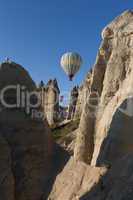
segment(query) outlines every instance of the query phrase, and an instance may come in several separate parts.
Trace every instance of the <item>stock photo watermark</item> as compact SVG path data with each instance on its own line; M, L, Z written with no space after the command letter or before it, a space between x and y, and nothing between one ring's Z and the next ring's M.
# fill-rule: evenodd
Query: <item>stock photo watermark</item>
M96 117L96 114L99 109L100 101L100 95L96 92L88 92L88 90L84 91L83 93L81 102L78 101L78 97L71 97L70 92L64 91L59 97L58 92L54 87L53 90L53 94L55 94L55 97L53 102L45 102L45 92L44 90L36 91L38 90L32 91L28 91L28 90L25 86L17 85L11 85L4 87L0 92L0 102L1 106L5 108L10 109L20 108L25 109L26 113L31 115L32 118L44 119L45 117L45 111L39 111L38 108L42 106L47 106L47 113L49 113L50 115L51 110L50 108L58 104L63 106L66 107L71 105L74 108L71 110L75 110L75 107L79 107L83 105L84 103L85 107L85 115L89 114L90 117ZM133 117L133 95L129 94L131 95L126 99L126 103L118 108L120 112L131 117ZM61 115L61 110L58 111L58 115ZM73 105L73 102L77 103Z

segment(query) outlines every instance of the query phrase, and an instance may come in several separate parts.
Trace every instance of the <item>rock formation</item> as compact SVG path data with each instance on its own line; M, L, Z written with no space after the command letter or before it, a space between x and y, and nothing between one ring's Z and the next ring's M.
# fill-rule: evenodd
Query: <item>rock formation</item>
M132 45L132 22L133 16L132 12L127 12L123 13L120 17L116 18L113 22L106 27L102 33L103 40L99 50L95 65L93 71L92 76L92 80L90 89L91 91L88 99L82 113L78 135L77 142L77 147L75 150L75 157L78 158L83 157L87 154L90 159L88 161L90 164L92 156L94 156L92 162L94 166L100 152L101 146L107 136L111 139L109 139L113 144L115 143L111 140L115 140L114 136L109 137L110 127L113 117L117 111L120 107L123 102L131 96L132 88ZM85 146L90 145L90 148ZM92 153L94 149L94 154ZM119 122L119 119L116 121ZM84 153L81 152L84 151Z
M116 161L110 170L102 176L97 185L95 184L94 184L92 189L91 187L91 190L80 197L81 200L104 200L102 199L109 200L132 200L133 194L133 187L132 189L133 181L133 177L132 179L133 171L132 173L133 158L132 153L121 159Z
M103 40L100 46L94 67L87 76L80 90L77 100L75 118L81 114L79 127L72 137L64 137L71 142L77 136L74 146L74 155L68 162L62 171L59 171L48 199L51 200L112 200L133 200L133 138L132 134L133 126L133 50L133 11L126 11L112 22L103 30L102 35ZM0 161L0 171L1 175L0 190L0 199L9 200L46 200L44 193L47 185L51 154L52 152L52 143L49 129L46 121L33 119L30 117L30 113L25 112L25 109L14 109L4 108L1 104L0 121L0 146L1 150ZM25 85L28 91L36 90L36 86L28 74L22 67L12 63L3 63L0 69L0 88L13 84ZM47 117L52 125L53 119L55 96L53 92L53 86L57 85L56 81L49 81L47 90L50 94L48 101L52 105L49 109L53 114ZM12 91L4 96L8 103L15 103L15 94ZM6 81L6 74L10 71L11 74ZM42 94L45 94L45 88L42 88ZM54 163L57 165L57 155ZM43 108L38 106L37 111ZM85 94L85 98L84 102L82 98ZM25 73L22 77L20 72ZM70 151L73 151L73 148L70 147ZM30 99L34 102L34 98Z
M56 79L52 80L49 80L46 86L45 86L41 84L39 88L39 89L41 96L41 104L44 111L44 115L46 118L50 126L54 125L58 120L59 116L59 96L60 92L57 81Z
M27 100L26 96L22 92L23 98L20 98L19 105L15 107L15 105L18 101L18 96L16 88L19 84L19 87L25 89L20 92L26 91L26 94L30 92L36 91L36 86L28 73L24 68L17 64L12 62L3 62L0 67L0 87L1 91L9 86L14 86L14 88L9 88L4 94L4 98L7 104L14 105L13 108L7 106L1 102L0 121L0 187L0 199L5 200L39 200L43 197L44 190L47 185L48 175L51 166L52 146L53 142L52 141L50 130L46 121L38 119L33 119L31 113L31 106L30 109L30 113L26 111L27 104L22 104ZM35 108L38 113L40 110L40 106ZM35 100L32 97L31 100Z
M133 74L133 69L132 65L133 61L132 59L133 55L132 47L133 43L133 11L127 11L117 18L110 24L105 28L102 34L103 38L103 41L107 41L109 52L108 50L109 56L108 54L109 59L106 59L106 69L104 75L104 79L102 85L102 90L96 122L95 127L95 146L92 163L94 166L97 162L97 158L101 163L107 162L111 163L123 156L129 153L133 153L133 149L131 147L133 143L131 133L132 128L129 121L132 121L132 110L133 106L132 101ZM102 156L102 161L99 157L104 150L104 156ZM125 127L129 127L128 129Z
M6 140L1 136L0 137L0 168L0 199L7 200L15 200L15 195L14 191L15 189L15 180L12 172L11 157L11 150Z
M58 176L53 187L50 197L51 200L59 200L63 198L65 200L111 200L131 200L133 197L133 190L132 188L133 182L132 178L133 174L132 168L133 160L132 161L133 153L133 138L132 134L133 114L133 65L133 11L126 11L107 26L102 33L103 40L100 46L94 67L92 71L91 80L85 87L85 88L89 87L87 98L82 108L80 123L77 133L77 140L75 146L74 158L70 160L62 172Z
M68 119L73 119L75 114L76 107L78 96L78 90L79 88L75 86L72 90L71 92L70 99L69 107L68 112Z
M90 88L92 79L92 70L90 70L89 73L88 73L86 78L82 85L78 88L78 96L77 100L76 105L74 116L74 118L75 120L80 118L81 114L82 114L82 110L86 102L87 96L88 96L90 92Z
M104 175L106 172L106 168L98 168L89 166L86 164L82 162L74 162L76 161L72 158L71 158L65 167L63 171L56 179L56 181L52 191L50 195L50 200L62 200L60 199L67 200L78 200L88 191L92 189L92 187L98 183L102 175Z

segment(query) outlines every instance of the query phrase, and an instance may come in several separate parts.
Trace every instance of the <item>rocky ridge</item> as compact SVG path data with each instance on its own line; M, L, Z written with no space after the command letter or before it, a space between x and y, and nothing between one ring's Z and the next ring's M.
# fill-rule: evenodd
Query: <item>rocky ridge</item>
M85 200L131 200L133 195L132 184L132 178L133 172L132 168L133 144L132 130L133 118L133 96L132 92L133 84L133 52L132 48L133 44L133 11L126 11L107 26L102 33L102 42L99 49L95 64L92 71L91 82L86 87L87 89L89 85L88 97L82 109L82 112L79 127L77 131L77 139L75 144L74 157L67 164L63 171L57 177L50 196L49 199L54 200L59 200L63 198L65 200L74 200L78 199ZM89 176L85 174L87 169Z
M53 151L53 143L50 129L46 120L42 120L33 118L31 114L31 107L28 113L26 108L27 104L24 104L22 108L20 105L18 107L10 108L4 105L1 100L0 105L0 169L0 200L40 200L43 196L49 177L50 170L51 166L51 159ZM31 92L36 91L36 86L34 82L31 78L28 72L21 66L13 62L6 61L0 65L0 92L5 88L12 85L16 88L18 85L21 89L24 85L27 92ZM13 106L17 102L16 98L17 94L17 90L12 89L8 91L4 97L6 101L7 105L13 103ZM20 101L20 103L26 102L26 96L23 95L23 97ZM37 107L35 112L40 112L42 108ZM33 98L29 99L33 101Z

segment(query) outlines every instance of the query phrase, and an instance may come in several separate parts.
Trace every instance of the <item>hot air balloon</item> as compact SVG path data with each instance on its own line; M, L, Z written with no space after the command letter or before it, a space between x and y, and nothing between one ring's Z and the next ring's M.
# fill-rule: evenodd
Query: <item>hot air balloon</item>
M61 66L67 75L68 75L70 81L71 79L71 82L74 76L79 70L82 63L82 59L80 55L77 53L69 52L67 53L66 53L62 56L61 61Z

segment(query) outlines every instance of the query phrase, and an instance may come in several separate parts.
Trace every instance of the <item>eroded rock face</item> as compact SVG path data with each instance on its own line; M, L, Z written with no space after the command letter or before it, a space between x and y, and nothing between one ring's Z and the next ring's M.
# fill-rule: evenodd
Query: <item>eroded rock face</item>
M100 47L91 77L91 83L89 86L89 91L87 100L82 110L80 124L77 133L77 138L75 146L74 158L69 162L61 173L57 178L50 196L50 199L55 200L61 199L70 200L74 200L78 199L83 200L131 200L133 197L133 191L132 187L133 183L133 172L132 168L133 164L133 139L132 135L133 113L133 47L133 11L126 11L105 28L102 34L103 40ZM84 183L84 177L88 181ZM89 176L85 173L87 169ZM92 172L93 177L90 176Z
M22 120L21 113L20 111L18 116L19 116L21 120L18 119L18 124L11 120L9 123L8 121L0 123L0 140L2 144L0 147L1 154L1 158L0 160L1 164L0 169L1 167L1 172L0 176L6 176L2 179L3 184L1 184L2 192L0 192L0 199L7 200L9 199L14 200L40 200L43 195L45 187L47 187L47 181L50 170L51 165L52 147L52 143L51 134L46 122L38 121L33 120L27 117ZM5 198L1 198L5 195Z
M129 98L125 100L124 100L122 104L117 109L113 116L113 118L111 122L109 130L108 130L106 138L103 141L98 158L97 163L99 165L105 164L110 165L114 163L116 161L129 153L133 153L133 136L132 132L133 128L133 98ZM127 109L127 107L128 105L130 110Z
M0 199L5 200L13 200L15 199L15 195L14 191L15 189L15 179L13 175L12 167L11 156L11 150L6 140L0 135Z
M117 161L113 166L101 179L97 185L87 193L80 198L80 200L123 200L132 200L133 194L133 186L132 188L133 182L133 172L132 168L133 164L133 154L131 154Z
M44 115L48 122L50 126L53 126L57 121L58 123L59 117L59 96L60 92L57 81L56 79L52 80L50 79L47 84L48 85L44 85L43 81L41 81L40 85L38 89L38 90L40 93L41 104L44 114Z
M119 138L119 143L122 139L124 134L127 134L127 138L125 135L125 145L127 142L127 140L132 143L128 133L128 129L126 128L126 124L132 120L130 114L133 105L129 106L128 113L123 113L123 112L120 106L125 102L128 98L133 96L132 92L133 82L133 52L132 48L133 40L132 34L133 28L133 22L132 24L133 17L133 13L129 11L123 13L120 17L117 18L107 27L114 32L110 39L105 34L104 39L110 40L111 49L111 53L109 61L107 62L106 71L104 76L103 87L100 100L99 109L96 119L95 130L94 132L96 136L94 153L93 156L92 164L95 165L100 152L102 150L101 146L105 140L109 143L107 138L110 134L110 132L113 132L113 144L117 142L117 138ZM118 109L123 115L123 119L125 115L125 120L121 121L121 115L114 126L114 119L118 113ZM117 148L117 153L119 150L119 156L124 155L124 147L122 151L122 149ZM110 155L112 158L110 161L115 159L115 153L110 151ZM131 153L133 149L129 148L128 152L125 149L125 153ZM119 125L122 127L121 131L117 130ZM126 115L130 116L126 118ZM106 151L109 151L108 147ZM104 31L106 32L106 28ZM113 125L113 130L112 128Z
M80 160L96 165L99 154L100 154L101 146L105 139L110 133L110 126L116 111L120 106L129 96L133 96L132 94L133 78L133 69L132 65L133 61L133 52L132 48L133 42L133 11L125 11L122 15L118 17L111 23L106 27L102 33L103 40L99 49L98 53L94 67L92 71L91 84L89 82L90 92L88 94L88 98L83 108L79 127L77 135L77 142L75 146L75 159ZM113 131L117 132L117 126ZM97 93L97 97L93 95ZM117 139L117 135L114 140ZM95 101L97 98L97 102Z
M27 92L33 92L37 90L36 86L34 82L27 71L21 66L11 61L8 60L0 65L0 86L1 98L2 96L2 90L8 88L4 94L4 98L5 102L3 104L2 97L0 103L0 200L41 200L46 187L51 165L52 148L52 144L53 144L50 130L46 121L39 118L33 118L32 113L33 107L28 106L31 103L35 103L35 96L27 100L27 96L24 95L29 93ZM33 108L38 113L42 111L42 109L40 105ZM23 87L24 93L20 90L17 89L22 89ZM14 87L11 90L10 86Z
M72 90L71 92L69 106L68 114L67 118L72 120L74 118L76 107L78 97L79 93L78 91L79 89L76 85Z
M51 193L49 197L50 200L62 200L60 199L67 200L77 200L85 193L98 183L102 175L105 174L106 170L106 168L97 168L89 166L82 162L75 162L73 158L71 158L66 166L62 172L57 178L55 184Z
M80 162L75 162L72 157L63 171L57 178L52 191L49 197L50 200L59 200L63 198L65 200L104 200L132 200L133 192L133 187L132 189L133 181L133 172L132 168L133 164L133 154L129 154L123 158L118 160L117 161L110 169L108 169L104 167L95 167L84 164L86 163Z
M85 79L83 83L78 89L78 97L77 99L75 112L74 117L75 121L77 119L80 119L84 106L86 102L87 96L89 95L90 91L91 84L92 80L92 70L90 70Z

